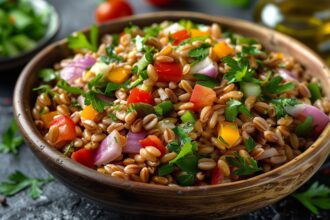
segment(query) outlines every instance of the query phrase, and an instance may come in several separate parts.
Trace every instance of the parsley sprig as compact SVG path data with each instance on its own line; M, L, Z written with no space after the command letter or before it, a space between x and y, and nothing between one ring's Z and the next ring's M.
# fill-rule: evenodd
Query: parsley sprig
M278 119L287 115L287 113L285 109L285 107L290 106L294 106L301 103L298 99L292 98L278 98L276 99L272 99L270 102L272 106L273 106L275 110L276 118Z
M250 112L249 111L246 106L239 101L234 99L232 99L226 102L227 106L225 110L225 116L226 120L232 122L236 121L238 114L239 113L243 114L247 116L251 116Z
M50 177L44 179L38 178L32 178L25 175L21 172L17 171L8 176L8 181L0 182L0 193L6 196L12 196L21 191L27 188L29 188L28 194L32 199L36 199L41 195L42 191L41 187L45 184L53 180L53 179L54 178Z
M0 153L4 153L17 154L17 151L18 149L24 142L23 138L20 136L16 136L17 130L18 130L17 125L15 120L13 119L9 127L2 136L2 143L0 143Z
M211 45L207 43L203 43L200 47L196 48L193 49L189 51L188 55L190 58L194 58L196 61L200 61L207 57L209 54L209 49L211 46Z
M89 41L83 32L78 32L72 35L68 36L67 41L68 39L68 47L72 49L86 49L91 51L96 52L98 47L98 39L99 31L96 25L93 25L90 30L89 35Z
M282 84L281 83L283 80L283 78L279 76L275 76L266 84L263 90L264 93L273 95L276 94L280 94L294 89L296 85L291 82Z
M315 215L319 215L319 209L330 210L330 196L329 198L330 192L330 188L317 182L314 182L307 191L299 193L294 193L292 196L295 198L307 208Z
M241 176L246 176L262 170L262 169L258 167L257 161L253 159L250 157L248 158L248 162L246 162L246 160L237 153L236 154L235 152L234 157L226 157L227 162L232 166L234 166L238 168L238 169L234 171L234 174Z

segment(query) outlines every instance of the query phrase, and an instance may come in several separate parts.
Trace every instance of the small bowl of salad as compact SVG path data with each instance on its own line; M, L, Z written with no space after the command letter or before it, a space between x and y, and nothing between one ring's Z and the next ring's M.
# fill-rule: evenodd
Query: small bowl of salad
M58 14L53 6L46 1L42 0L5 0L0 2L0 70L10 69L11 68L24 65L33 55L55 37L59 29L60 22Z

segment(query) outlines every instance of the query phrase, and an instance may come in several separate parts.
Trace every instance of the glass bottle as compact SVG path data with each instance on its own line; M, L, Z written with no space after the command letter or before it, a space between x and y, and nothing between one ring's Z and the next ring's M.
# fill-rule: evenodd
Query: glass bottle
M330 0L259 0L256 5L254 15L255 20L259 23L289 35L301 41L320 54L330 66Z

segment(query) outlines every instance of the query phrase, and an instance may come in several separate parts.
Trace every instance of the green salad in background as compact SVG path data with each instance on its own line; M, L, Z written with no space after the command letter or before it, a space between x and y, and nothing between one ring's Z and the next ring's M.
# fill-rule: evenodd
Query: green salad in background
M37 12L29 0L0 0L0 57L11 57L17 55L22 52L30 50L36 47L38 41L43 38L47 29L47 23L48 11L42 10Z

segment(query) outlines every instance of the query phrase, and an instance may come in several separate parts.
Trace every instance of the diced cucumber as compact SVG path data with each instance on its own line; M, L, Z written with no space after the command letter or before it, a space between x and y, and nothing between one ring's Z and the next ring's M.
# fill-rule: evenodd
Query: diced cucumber
M182 122L184 123L191 122L189 123L194 124L196 121L194 114L190 111L189 110L185 112L181 117Z
M260 85L254 83L248 82L241 82L240 85L241 89L246 97L251 96L258 97L261 93L261 89Z

